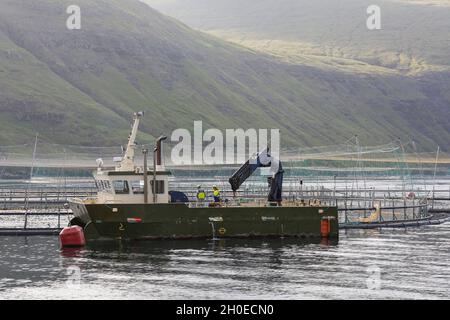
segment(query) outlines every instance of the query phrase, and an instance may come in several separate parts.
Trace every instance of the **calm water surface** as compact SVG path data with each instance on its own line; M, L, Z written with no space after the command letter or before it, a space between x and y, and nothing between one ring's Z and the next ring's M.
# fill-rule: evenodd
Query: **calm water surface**
M0 237L0 298L9 299L221 299L353 299L361 298L376 299L450 299L450 222L442 225L408 229L341 232L340 244L314 243L302 243L297 240L247 240L148 242L120 243L113 242L96 244L82 249L60 249L57 237Z

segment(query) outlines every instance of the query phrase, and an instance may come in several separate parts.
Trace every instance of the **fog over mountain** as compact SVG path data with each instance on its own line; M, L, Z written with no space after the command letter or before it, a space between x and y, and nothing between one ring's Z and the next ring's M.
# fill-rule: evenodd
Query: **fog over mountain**
M152 6L196 28L255 49L267 52L296 61L323 67L334 67L352 72L398 72L414 74L430 71L450 71L450 1L436 0L382 0L375 3L381 8L381 30L371 31L366 28L367 8L374 3L369 0L318 0L314 1L302 0L249 0L245 1L231 0L144 0Z

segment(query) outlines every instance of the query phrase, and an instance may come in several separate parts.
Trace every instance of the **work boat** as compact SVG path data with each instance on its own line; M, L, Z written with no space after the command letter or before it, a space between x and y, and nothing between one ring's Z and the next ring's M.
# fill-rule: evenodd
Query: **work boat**
M276 164L278 169L269 179L269 195L266 201L257 201L249 199L242 201L237 196L240 185L259 167L270 166L274 163L261 160L271 158L267 150L252 156L229 180L235 196L212 203L190 200L183 192L169 191L169 181L170 171L165 168L162 159L162 142L165 137L160 137L156 143L152 171L147 168L147 152L143 149L144 155L143 167L135 166L135 141L139 123L143 113L135 113L133 126L123 157L117 159L117 164L114 170L105 170L101 160L97 160L98 168L93 174L98 191L96 198L72 199L69 205L74 215L69 227L81 230L86 241L105 239L137 240L142 239L176 239L250 237L295 237L338 240L338 216L336 207L324 206L317 202L311 204L304 201L282 201L282 180L283 173L281 162Z

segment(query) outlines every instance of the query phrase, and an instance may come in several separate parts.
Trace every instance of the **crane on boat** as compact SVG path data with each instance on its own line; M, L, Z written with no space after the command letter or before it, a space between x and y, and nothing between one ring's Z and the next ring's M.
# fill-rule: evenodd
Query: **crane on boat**
M134 113L132 129L129 135L128 140L127 146L123 156L120 160L121 160L119 165L116 170L119 171L134 171L135 169L134 161L136 145L136 142L135 142L139 126L140 119L144 116L144 111Z
M239 188L258 168L266 167L270 167L271 175L268 179L269 188L268 201L271 203L275 203L280 206L282 201L282 191L283 175L284 171L280 160L270 155L268 147L262 151L251 156L229 179L229 180L234 196Z

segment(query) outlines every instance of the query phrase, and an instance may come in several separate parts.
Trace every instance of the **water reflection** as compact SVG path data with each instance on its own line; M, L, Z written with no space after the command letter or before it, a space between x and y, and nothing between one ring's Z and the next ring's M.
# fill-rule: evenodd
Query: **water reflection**
M143 241L97 241L89 243L86 247L87 251L91 254L99 253L103 254L108 253L120 253L127 254L131 253L148 254L166 254L176 250L222 251L226 251L235 248L249 248L258 249L262 248L275 250L291 246L309 246L314 244L326 247L337 246L337 241L319 238L304 239L294 238L275 238L273 239L230 239L208 240L165 240Z
M84 253L87 250L84 248L80 248L68 247L64 247L66 248L61 248L61 256L65 258L77 258L82 257Z
M213 298L256 299L329 298L333 299L378 298L448 298L450 286L450 263L448 253L450 249L450 223L439 226L392 230L352 230L341 232L339 245L319 239L313 242L290 238L280 239L229 239L214 241L198 240L188 241L94 242L83 248L60 248L57 237L2 237L0 243L0 297L5 298L124 299L209 299ZM380 289L373 290L367 285L371 270L379 270Z

